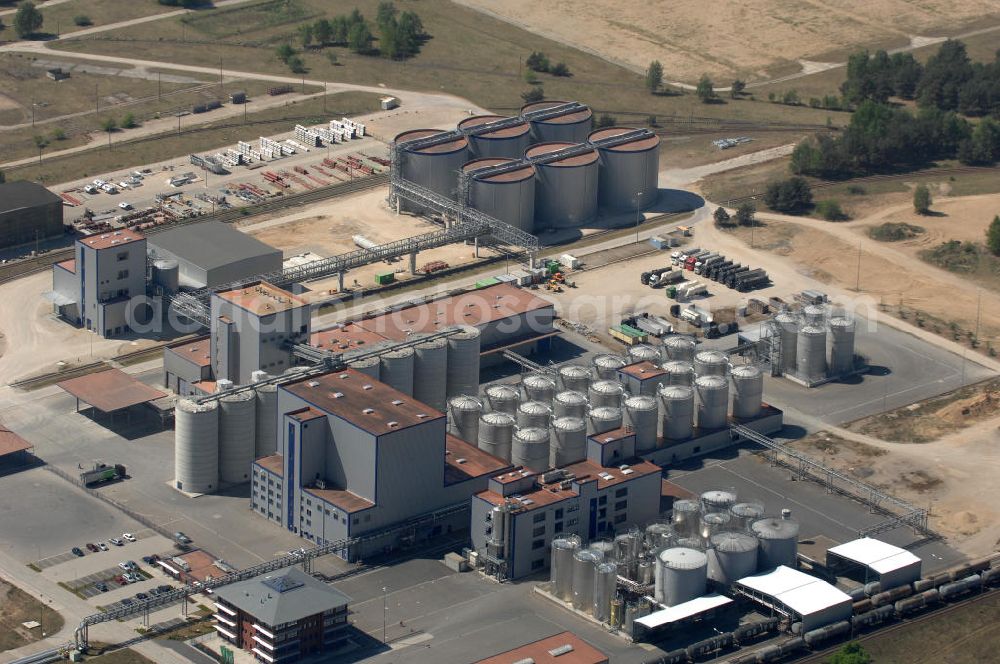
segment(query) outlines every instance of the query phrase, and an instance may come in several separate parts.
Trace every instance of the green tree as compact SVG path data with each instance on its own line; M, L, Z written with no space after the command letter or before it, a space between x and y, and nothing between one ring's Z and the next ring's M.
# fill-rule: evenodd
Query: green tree
M823 200L816 203L816 211L824 220L831 221L845 221L849 218L840 205L838 201L830 199L831 200Z
M133 113L127 113L123 118L121 122L121 127L128 129L137 127L139 123Z
M985 118L976 125L969 138L961 142L959 147L958 156L962 163L972 165L990 165L1000 159L1000 124L990 118Z
M379 3L376 15L376 26L382 30L387 26L396 24L398 11L392 2L384 1Z
M720 206L714 211L713 216L715 224L720 227L729 227L733 225L732 223L731 216L724 208Z
M550 70L550 74L557 77L567 77L571 75L569 67L563 62L559 62L552 66Z
M107 118L101 122L101 129L109 133L110 133L116 130L118 126L116 120L113 118Z
M26 38L31 36L38 32L43 24L43 15L36 7L34 3L29 0L20 4L15 14L13 25L19 38Z
M800 101L797 91L794 88L785 92L782 97L782 103L789 105L799 105Z
M65 132L62 128L56 127L50 131L50 136L53 140L60 141L65 140L66 136Z
M765 204L775 211L791 213L804 211L811 206L813 198L811 188L807 181L801 177L795 176L786 180L776 181L769 183L763 198Z
M349 47L353 52L361 54L368 54L371 50L372 42L374 38L370 30L364 22L356 22L349 29L347 42Z
M312 29L313 37L319 46L325 46L331 43L333 36L333 28L330 21L326 19L319 19L313 24Z
M655 94L661 87L663 80L663 69L662 65L657 59L651 62L646 71L645 78L645 85L651 94Z
M731 83L730 90L730 94L731 98L736 99L740 97L744 92L746 87L746 83L742 80L736 79Z
M525 65L531 70L538 72L548 72L550 65L548 58L544 53L533 51L528 57L525 62Z
M287 64L293 73L305 73L307 70L304 60L298 55L293 55L287 62Z
M602 113L596 120L594 123L594 128L599 129L613 127L617 125L617 119L613 116L607 113Z
M88 26L93 24L92 20L86 15L78 15L73 18L74 25L83 27Z
M714 84L707 74L703 74L696 88L696 94L703 103L712 103L716 98L716 94L714 90Z
M992 254L996 256L1000 256L1000 215L996 215L986 231L986 241L987 247ZM2 174L0 174L0 182L2 182Z
M916 187L914 191L913 200L914 209L918 214L925 215L929 214L932 203L932 197L930 191L926 185L921 184Z
M313 43L315 35L314 30L314 26L311 24L304 24L299 27L299 35L303 48L308 49Z
M542 101L545 97L544 91L542 87L536 85L521 93L522 100L526 103L533 103Z
M36 135L32 138L37 148L40 150L48 146L49 142L44 136L40 135Z
M390 22L379 26L379 53L385 57L392 59L399 59L403 57L404 51L400 33L397 25L394 19Z
M279 46L276 51L277 56L282 62L287 63L289 59L295 55L295 50L289 43L284 43Z
M755 219L756 208L752 202L743 202L737 209L735 217L737 224L744 226L754 225Z
M330 43L337 44L346 45L350 27L347 16L337 16L330 21L332 34Z
M845 645L828 660L828 664L868 664L872 661L870 656L861 645L855 642L852 642Z

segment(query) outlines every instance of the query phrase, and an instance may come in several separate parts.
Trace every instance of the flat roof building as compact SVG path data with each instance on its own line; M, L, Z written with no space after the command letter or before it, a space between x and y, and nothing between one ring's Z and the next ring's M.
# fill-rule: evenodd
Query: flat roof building
M0 248L7 248L61 236L66 231L63 222L63 199L39 184L28 181L0 182Z
M907 550L876 539L865 537L836 546L827 551L826 562L827 566L839 573L850 575L863 582L880 581L883 591L921 579L921 559Z
M849 619L852 614L852 600L850 596L834 586L813 576L782 565L771 571L743 578L737 581L734 590L796 621L801 621L803 633L835 622Z
M282 269L282 252L229 225L216 221L209 221L187 224L149 236L149 255L155 259L172 259L178 261L180 286L194 288L222 286L261 275L277 272Z
M558 634L515 648L485 659L478 660L475 664L525 664L529 662L536 664L608 664L609 657L576 635L566 630Z

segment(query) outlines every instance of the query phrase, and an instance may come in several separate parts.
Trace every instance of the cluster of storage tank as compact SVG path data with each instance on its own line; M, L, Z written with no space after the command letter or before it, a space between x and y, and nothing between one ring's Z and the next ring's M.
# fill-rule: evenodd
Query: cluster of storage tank
M854 371L855 339L856 323L854 319L844 315L832 315L829 307L822 304L809 304L798 313L787 311L780 312L773 320L775 325L774 335L780 340L781 356L781 369L784 374L796 376L805 381L813 383L846 375Z
M550 571L550 591L555 597L572 604L573 608L593 616L597 620L619 626L624 618L624 605L617 592L617 578L619 571L617 540L614 544L604 541L593 542L589 547L583 547L578 536L571 535L554 539L552 543Z

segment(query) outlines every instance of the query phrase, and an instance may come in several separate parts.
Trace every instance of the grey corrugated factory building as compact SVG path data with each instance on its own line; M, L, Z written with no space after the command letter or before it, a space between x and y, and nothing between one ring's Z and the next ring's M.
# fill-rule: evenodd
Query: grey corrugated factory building
M229 225L214 221L188 224L148 237L148 251L151 258L178 260L181 285L197 288L218 286L280 270L282 265L282 252Z
M61 198L41 185L27 181L17 181L8 183L0 184L0 248L12 247L62 235L64 231L63 220L63 202Z

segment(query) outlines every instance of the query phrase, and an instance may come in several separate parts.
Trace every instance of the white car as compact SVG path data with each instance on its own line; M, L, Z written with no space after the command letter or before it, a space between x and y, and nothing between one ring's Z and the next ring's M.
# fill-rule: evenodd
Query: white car
M123 533L122 538L129 542L135 542L138 540L137 539L133 534L129 533ZM127 205L127 203L123 203L122 205Z
M98 187L102 187L107 183L103 180L99 179L95 179L93 182L94 185Z
M110 184L105 184L100 188L109 194L114 194L118 193L117 189L114 185Z
M109 549L108 544L102 541L97 544L99 548L103 551L108 551Z
M99 192L98 188L94 185L86 185L84 188L84 192L88 194L96 194Z
M133 206L129 203L124 201L120 203L119 202L119 207L124 210L131 210ZM129 539L130 535L126 536L125 535L125 539ZM134 541L134 539L130 540L128 541Z
M123 546L124 543L120 539L116 538L110 538L109 541L112 544L116 546Z
M123 180L117 184L118 188L123 190L128 189L130 185L129 184L128 182Z

